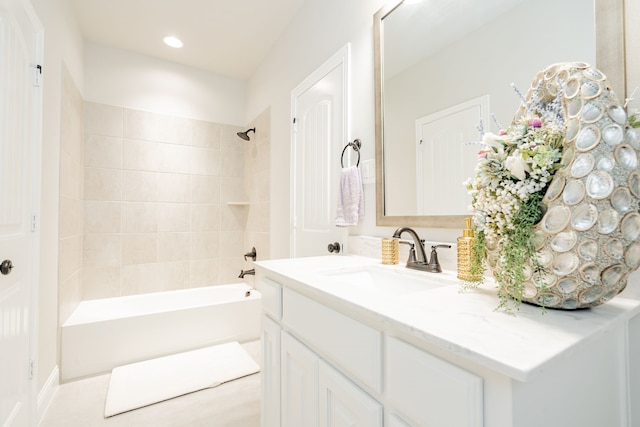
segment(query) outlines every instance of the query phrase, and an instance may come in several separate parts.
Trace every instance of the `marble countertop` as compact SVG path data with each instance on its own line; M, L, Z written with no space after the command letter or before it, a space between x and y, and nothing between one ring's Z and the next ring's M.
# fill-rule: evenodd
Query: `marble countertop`
M259 275L269 277L277 281L284 279L293 280L298 291L311 291L321 304L333 305L338 302L388 325L492 370L520 381L528 381L535 377L554 361L580 350L581 345L597 338L640 312L640 302L617 297L605 304L590 309L573 311L547 310L525 304L513 315L495 311L498 301L494 282L488 281L477 289L460 292L460 285L453 272L447 271L438 274L408 270L403 265L383 266L377 259L350 255L342 255L262 261L255 263ZM346 283L336 286L332 273L360 267L373 267L415 280L424 277L425 289L397 295L377 294L350 290Z

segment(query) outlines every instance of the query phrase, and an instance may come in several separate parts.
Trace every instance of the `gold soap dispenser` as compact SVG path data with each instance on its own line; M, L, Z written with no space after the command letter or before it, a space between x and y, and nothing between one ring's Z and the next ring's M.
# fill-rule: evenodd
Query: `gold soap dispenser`
M463 235L457 239L457 275L458 279L466 281L479 281L483 278L481 274L476 274L474 276L471 272L471 262L475 238L474 235L474 231L472 227L472 218L465 218L465 228L463 231Z

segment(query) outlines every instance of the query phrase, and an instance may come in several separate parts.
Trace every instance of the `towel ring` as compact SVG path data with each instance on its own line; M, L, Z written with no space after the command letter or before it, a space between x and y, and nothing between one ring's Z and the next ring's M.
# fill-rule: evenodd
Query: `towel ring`
M354 151L356 151L358 155L358 157L356 167L359 166L360 158L360 154L361 142L359 139L355 139L353 142L350 142L343 148L341 156L341 167L344 168L344 155L348 147L352 147Z

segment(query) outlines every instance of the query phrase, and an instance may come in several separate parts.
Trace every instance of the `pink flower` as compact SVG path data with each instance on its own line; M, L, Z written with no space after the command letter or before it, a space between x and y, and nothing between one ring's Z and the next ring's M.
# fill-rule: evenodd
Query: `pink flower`
M490 152L490 149L483 149L478 152L478 159L482 159L486 158L487 154Z
M499 131L499 135L502 136L506 135L506 130L504 129L500 129Z
M539 128L542 127L542 120L539 118L534 118L529 120L529 126L531 126L535 128Z

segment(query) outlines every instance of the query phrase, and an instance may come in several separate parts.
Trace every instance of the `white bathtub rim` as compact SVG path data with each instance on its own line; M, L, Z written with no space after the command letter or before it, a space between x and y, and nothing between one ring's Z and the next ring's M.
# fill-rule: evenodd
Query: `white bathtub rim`
M188 305L178 305L160 310L156 307L147 307L143 310L138 309L132 310L128 307L124 308L117 306L122 303L137 302L143 302L149 299L164 298L191 293L195 294L219 291L230 291L238 287L238 293L250 291L250 295L245 299L261 299L261 293L248 284L243 282L238 283L200 287L150 293L81 301L61 327L65 327L142 316L146 316L158 313L176 311L207 306L213 304L229 302L229 300L217 300L213 301L205 299L193 302Z

